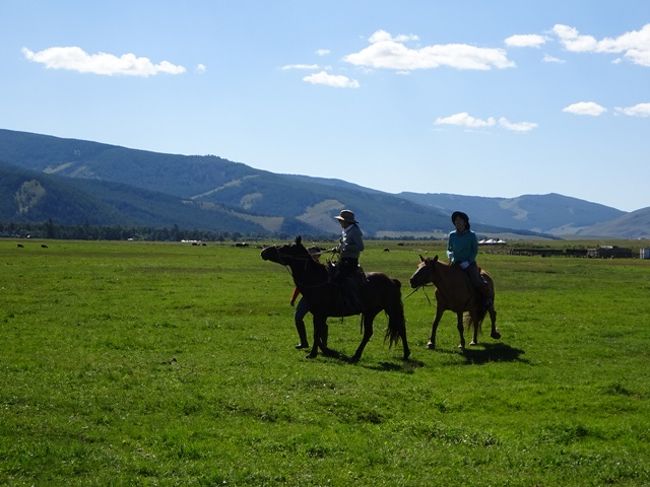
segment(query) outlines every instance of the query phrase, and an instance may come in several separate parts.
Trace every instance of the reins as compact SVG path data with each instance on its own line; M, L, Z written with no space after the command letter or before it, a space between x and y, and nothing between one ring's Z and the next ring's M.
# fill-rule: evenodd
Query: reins
M286 257L293 260L300 262L305 262L305 271L310 261L319 264L313 257L315 255L321 255L332 251L328 250L317 252L312 253L308 256L296 256L281 252L276 246L277 253L281 260L280 264L283 265L292 276L295 279L289 263L287 263ZM327 279L321 282L313 284L300 284L296 283L298 286L306 289L310 288L314 288L322 286L328 283L330 281Z
M422 289L423 292L429 304L430 305L431 305L431 301L429 297L424 288L429 285L433 286L432 285L434 284L426 284L417 287L404 298L405 299L409 298L413 294L421 289Z

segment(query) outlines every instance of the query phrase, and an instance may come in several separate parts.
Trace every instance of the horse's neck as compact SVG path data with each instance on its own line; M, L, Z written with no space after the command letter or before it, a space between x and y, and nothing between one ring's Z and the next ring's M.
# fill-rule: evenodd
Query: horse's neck
M289 266L296 286L301 287L301 286L317 284L327 280L327 270L323 265L313 261L312 262L295 260L291 262Z
M453 278L453 274L457 271L450 266L441 263L437 261L434 265L434 270L432 273L432 280L434 284L437 288L444 288L448 287L452 284Z

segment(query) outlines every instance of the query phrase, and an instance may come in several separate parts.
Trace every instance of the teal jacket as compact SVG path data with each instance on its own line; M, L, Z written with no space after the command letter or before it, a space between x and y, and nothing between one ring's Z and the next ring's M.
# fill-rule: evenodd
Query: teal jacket
M478 251L478 241L474 232L470 230L466 231L461 234L454 230L449 234L448 247L448 253L452 264L466 262L471 263L475 262Z

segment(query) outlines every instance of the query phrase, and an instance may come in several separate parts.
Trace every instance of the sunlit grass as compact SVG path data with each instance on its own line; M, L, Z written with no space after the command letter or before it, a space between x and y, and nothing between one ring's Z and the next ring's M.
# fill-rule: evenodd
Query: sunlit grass
M382 339L387 318L379 314L374 335L358 365L320 356L313 362L292 347L296 340L289 303L293 283L285 268L260 260L259 249L222 246L193 247L177 244L49 242L47 250L30 241L20 250L13 241L0 241L0 483L15 485L405 485L642 485L650 483L647 461L650 453L650 386L645 379L650 341L650 263L638 260L597 260L480 254L481 263L495 278L502 341L494 341L484 332L481 345L461 354L453 315L445 316L438 330L438 351L425 350L435 309L420 291L404 299L412 361L401 362L401 348L389 349ZM402 281L404 298L410 291L407 282L422 252L444 254L438 243L414 243L406 246L372 242L361 260L366 270L381 270ZM349 356L361 340L358 318L330 319L330 345Z

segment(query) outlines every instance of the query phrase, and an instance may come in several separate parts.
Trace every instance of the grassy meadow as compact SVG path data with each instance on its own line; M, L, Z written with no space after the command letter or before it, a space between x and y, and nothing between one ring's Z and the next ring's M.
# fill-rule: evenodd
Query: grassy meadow
M260 259L258 247L127 242L20 241L0 239L0 485L351 486L555 486L650 485L650 261L528 257L480 253L478 262L494 276L501 341L492 340L486 325L479 345L460 353L454 315L446 313L438 330L437 351L425 349L434 313L433 291L411 293L407 283L418 262L418 253L444 254L440 242L370 242L361 259L366 271L382 271L401 280L412 360L401 361L401 345L390 350L383 341L387 317L378 315L374 336L357 365L321 356L311 361L292 347L297 341L289 299L294 285L286 268ZM330 346L351 356L361 338L358 318L330 319Z

